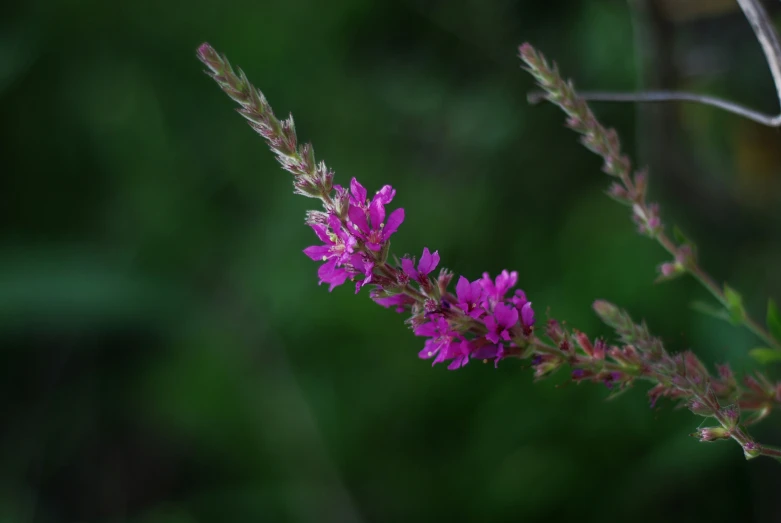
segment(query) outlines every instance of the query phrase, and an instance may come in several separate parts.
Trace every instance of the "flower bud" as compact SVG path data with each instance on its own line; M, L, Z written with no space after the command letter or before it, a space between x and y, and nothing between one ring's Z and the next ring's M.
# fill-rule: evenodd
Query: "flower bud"
M609 325L615 324L620 317L620 309L611 303L604 300L595 300L592 306L593 309L603 322Z
M638 202L642 201L645 197L647 189L647 174L645 170L640 172L635 173L634 180L634 188L633 199Z
M594 349L592 344L588 337L588 335L582 332L575 332L575 338L577 342L580 347L589 357L593 357L594 353Z
M547 323L546 330L546 334L552 341L558 345L564 340L565 336L564 331L558 321L554 319L549 319Z
M688 401L687 406L691 412L697 415L706 417L710 417L714 415L713 410L705 404L695 399Z
M686 268L693 268L696 264L696 254L694 248L689 244L684 244L679 246L675 256L676 262L680 264Z
M710 442L715 441L721 439L729 439L731 433L726 429L722 427L704 427L695 432L690 435L694 437L698 437L701 442Z
M607 192L608 196L621 203L629 203L629 194L625 187L618 183L612 183Z
M761 453L761 448L756 442L750 441L743 445L744 455L747 460L755 458L760 456L762 452Z
M601 337L595 341L593 348L593 357L598 360L604 360L606 352L607 346L605 341Z
M440 295L444 295L447 291L447 289L453 277L453 273L445 269L442 269L437 279L437 285L440 291Z
M657 283L674 279L686 273L686 269L684 265L677 261L672 262L667 262L660 264L657 268L659 275L655 280Z
M722 408L720 412L725 421L721 422L726 424L727 428L733 429L737 426L740 419L740 413L739 409L737 405L729 405L729 406Z

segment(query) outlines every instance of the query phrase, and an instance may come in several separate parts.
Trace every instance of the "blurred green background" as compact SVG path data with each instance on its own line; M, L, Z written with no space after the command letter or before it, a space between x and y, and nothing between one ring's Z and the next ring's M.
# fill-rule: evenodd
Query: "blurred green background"
M0 355L0 522L188 522L605 521L778 521L781 516L781 467L769 461L745 462L736 444L701 444L687 436L701 421L665 402L650 410L642 386L609 403L602 387L568 383L566 372L535 385L528 367L513 361L450 372L417 359L422 341L406 329L400 317L344 286L331 293L316 284L316 266L300 252L316 238L302 220L314 201L292 196L291 181L195 60L195 48L207 40L247 72L281 117L293 111L302 142L310 140L343 184L355 175L371 190L392 183L408 216L392 246L397 255L438 248L444 265L473 279L485 271L516 269L542 320L545 311L595 335L606 334L589 309L594 298L609 299L645 319L672 351L692 348L708 362L731 361L738 370L757 366L745 354L759 342L744 332L693 312L688 304L709 296L688 278L655 286L655 265L666 260L659 246L635 234L627 210L602 195L609 182L596 158L579 145L556 108L525 103L532 83L515 56L518 43L531 40L583 88L677 87L723 95L770 112L777 106L770 75L749 27L731 1L506 1L150 1L29 1L4 6L0 24ZM761 317L768 295L781 302L781 146L779 133L707 107L598 105L595 112L621 133L628 152L652 169L651 195L662 203L663 217L697 239L706 268L744 293L751 311ZM772 416L757 433L763 442L781 444L780 420Z

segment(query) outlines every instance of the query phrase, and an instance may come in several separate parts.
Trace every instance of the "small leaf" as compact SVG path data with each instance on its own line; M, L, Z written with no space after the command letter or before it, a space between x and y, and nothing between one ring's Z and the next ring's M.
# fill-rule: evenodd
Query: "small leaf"
M681 230L677 225L673 225L673 235L676 241L680 245L686 245L690 246L693 254L696 254L696 247L695 243L688 238Z
M749 351L750 356L759 362L763 364L781 361L781 351L776 350L770 348L762 347L760 348L756 348Z
M773 338L781 343L781 313L774 301L771 298L768 302L767 317L767 326Z
M737 325L741 323L745 320L746 314L741 295L736 291L727 285L725 283L724 287L724 291L726 303L730 319L733 324Z
M705 302L700 301L696 301L691 303L690 307L694 310L703 314L717 318L726 321L731 321L729 314L724 309L716 307L712 305Z

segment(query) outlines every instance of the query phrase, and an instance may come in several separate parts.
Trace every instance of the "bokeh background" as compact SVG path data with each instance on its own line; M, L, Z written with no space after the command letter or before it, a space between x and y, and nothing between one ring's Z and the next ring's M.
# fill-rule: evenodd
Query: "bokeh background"
M408 216L392 245L398 255L438 248L445 266L475 279L484 271L517 270L542 319L547 311L592 334L608 334L589 310L594 298L611 299L646 320L672 351L692 348L708 362L731 361L738 370L758 367L746 353L760 342L743 331L692 311L691 302L709 297L690 279L654 285L655 266L666 259L659 246L635 234L626 209L606 198L599 160L580 146L556 108L525 103L532 80L518 67L517 44L532 41L583 88L618 89L673 87L723 95L773 113L778 103L758 43L732 0L539 1L167 1L32 0L4 5L0 29L0 521L55 523L550 521L778 521L781 516L781 466L768 460L745 461L735 444L702 444L687 436L701 421L665 402L650 410L643 386L607 403L603 387L569 384L565 372L537 384L523 363L474 364L454 373L416 358L421 344L396 316L345 286L330 293L317 285L316 266L300 252L316 239L302 221L313 201L292 196L290 180L194 58L197 45L207 40L247 72L281 117L293 111L302 142L309 139L343 184L356 175L371 190L392 183ZM769 295L781 302L781 138L778 132L709 108L688 105L646 106L595 104L597 115L620 131L628 152L651 169L651 191L666 219L697 239L704 264L716 278L744 292L750 311L761 317ZM781 444L781 422L772 416L757 433L763 442Z

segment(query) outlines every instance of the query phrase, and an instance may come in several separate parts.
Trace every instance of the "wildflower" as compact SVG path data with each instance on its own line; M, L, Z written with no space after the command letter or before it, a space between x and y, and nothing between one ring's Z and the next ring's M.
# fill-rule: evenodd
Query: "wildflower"
M303 252L313 260L326 262L318 270L318 275L321 283L330 283L329 292L339 285L343 284L349 275L347 270L341 266L349 261L353 255L357 240L343 228L341 220L333 214L329 214L327 218L327 226L321 223L315 223L309 224L323 244L306 248Z
M502 273L497 276L495 280L492 280L487 272L483 274L483 276L480 282L484 292L484 306L487 310L491 310L495 304L503 300L508 290L515 286L517 282L518 276L517 271L509 272L503 269Z
M509 341L511 338L510 330L518 321L519 314L516 308L503 303L498 303L495 308L493 315L485 317L485 324L489 331L486 338L494 343L498 343L502 340Z
M395 311L399 313L404 312L407 305L412 305L416 301L412 298L402 293L389 295L384 293L383 289L377 287L371 291L370 296L376 303L386 308L395 307Z
M418 336L426 336L431 338L425 342L423 350L419 352L419 358L426 359L437 356L431 365L438 363L447 359L451 351L451 346L460 335L457 331L453 330L447 320L441 316L437 316L430 321L419 326L414 329L414 334Z
M416 281L422 285L429 286L429 280L428 275L436 268L440 261L440 257L437 250L432 254L427 247L424 249L416 270L414 258L405 257L401 259L401 264L403 272L412 280Z
M467 278L461 276L456 286L457 306L467 315L472 318L478 318L485 314L485 312L480 305L483 294L483 289L480 280L475 281L470 283Z
M386 224L386 216L385 205L389 203L395 195L395 191L388 184L375 195L371 202L367 203L366 198L366 190L354 177L351 182L351 194L348 215L351 226L351 231L355 236L364 241L367 247L373 251L380 251L382 247L397 230L404 220L404 209L400 208L395 210L389 215Z

